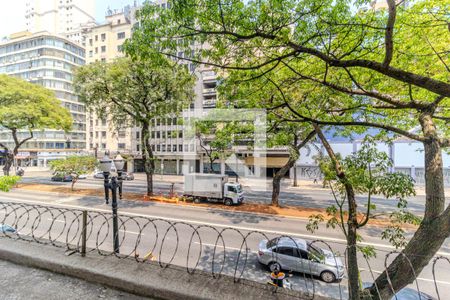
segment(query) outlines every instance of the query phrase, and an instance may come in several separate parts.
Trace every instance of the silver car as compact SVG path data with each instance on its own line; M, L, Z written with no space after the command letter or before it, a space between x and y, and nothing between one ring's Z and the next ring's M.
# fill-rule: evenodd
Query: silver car
M265 240L261 241L259 245L258 258L259 262L267 266L272 272L275 268L311 274L319 277L325 282L330 283L343 278L344 274L344 266L340 258L334 255L331 251L319 248L312 245L304 240L295 238L282 237L273 239L269 241Z

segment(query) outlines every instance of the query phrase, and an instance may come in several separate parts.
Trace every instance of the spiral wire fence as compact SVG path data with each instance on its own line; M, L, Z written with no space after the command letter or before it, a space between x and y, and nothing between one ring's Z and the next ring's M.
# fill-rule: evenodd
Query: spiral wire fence
M114 256L120 259L130 258L139 263L156 262L162 269L174 265L183 266L190 275L199 270L210 273L213 278L217 278L224 274L232 276L236 283L242 279L261 281L261 278L255 278L252 272L257 264L253 249L258 250L255 241L277 238L291 241L299 249L298 240L292 237L270 235L256 230L246 232L230 227L217 228L209 225L195 225L184 222L176 222L163 219L119 214L119 243L120 253L113 252L112 214L93 210L86 210L10 202L0 202L0 225L10 225L13 231L0 226L0 237L4 237L50 245L61 248L74 253L95 252L103 256ZM303 280L295 287L310 299L315 299L321 282L311 275L314 267L310 260L305 273L299 273ZM438 286L436 265L441 262L450 264L450 260L443 256L436 256L431 262L434 287L438 299L445 299ZM320 240L308 241L309 246L321 245L322 251L330 251L337 272L339 272L338 263L341 259L327 242ZM417 278L409 258L399 251L391 251L386 254L383 269L387 270L389 256L402 255L408 262L415 279L415 287L418 297L422 299ZM337 299L347 299L348 293L346 285L338 281L336 295ZM375 282L374 272L368 259L364 257L372 282ZM392 290L391 274L386 272L387 281ZM271 252L273 260L277 262L278 250ZM344 271L348 264L344 258ZM377 291L380 296L379 287L375 285ZM279 248L278 239L275 248Z

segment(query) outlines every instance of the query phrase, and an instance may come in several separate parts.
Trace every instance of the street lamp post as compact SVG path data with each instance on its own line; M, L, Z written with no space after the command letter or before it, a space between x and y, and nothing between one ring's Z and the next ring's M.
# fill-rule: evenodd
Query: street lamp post
M106 204L109 204L109 190L111 190L112 205L113 223L113 242L114 252L118 254L119 252L119 234L118 230L117 195L117 189L119 188L120 199L122 199L122 170L124 166L124 162L123 158L118 154L114 160L111 160L109 157L105 152L105 156L100 160L100 169L103 173L104 177L104 186L105 198ZM119 176L111 176L111 171L112 164L113 162Z

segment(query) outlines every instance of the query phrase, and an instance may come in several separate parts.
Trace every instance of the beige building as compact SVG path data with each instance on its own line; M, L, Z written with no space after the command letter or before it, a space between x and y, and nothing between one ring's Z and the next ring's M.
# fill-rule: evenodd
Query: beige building
M131 36L131 30L132 26L129 17L122 11L120 12L113 12L106 16L106 21L104 23L88 29L85 34L86 40L86 62L91 63L97 61L111 61L118 57L123 56L122 50L122 46L125 40Z
M92 63L97 61L110 62L119 57L123 56L122 47L125 40L131 36L131 31L132 25L130 19L129 6L123 10L119 11L109 11L107 15L104 23L87 29L85 34L86 60L87 64ZM116 152L128 152L139 151L139 147L136 142L139 138L139 134L132 127L117 131L108 124L107 120L102 120L92 114L88 114L87 129L87 140L86 147L89 152L98 152L100 157L105 150Z

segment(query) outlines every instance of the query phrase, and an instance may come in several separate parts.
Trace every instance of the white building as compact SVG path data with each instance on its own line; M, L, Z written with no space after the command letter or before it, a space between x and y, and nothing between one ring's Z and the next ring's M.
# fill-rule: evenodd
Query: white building
M48 129L34 132L34 138L23 145L17 158L22 166L46 167L48 160L60 158L74 153L78 153L86 149L86 117L84 104L80 103L72 88L73 72L76 67L85 64L85 49L70 40L45 32L33 34L26 32L22 32L11 36L9 40L0 44L0 73L11 75L45 87L55 92L55 96L61 101L61 105L69 110L73 119L73 126L71 132L67 133L61 130ZM10 145L12 141L10 134L6 131L0 131L0 142Z
M26 7L25 15L26 23L26 30L33 33L45 31L50 33L64 36L79 44L83 44L83 31L85 28L95 24L95 0L26 0Z

